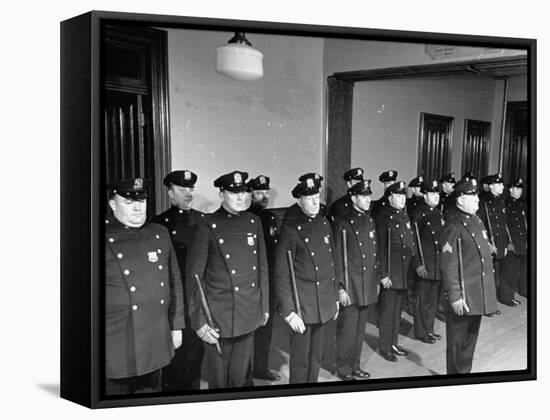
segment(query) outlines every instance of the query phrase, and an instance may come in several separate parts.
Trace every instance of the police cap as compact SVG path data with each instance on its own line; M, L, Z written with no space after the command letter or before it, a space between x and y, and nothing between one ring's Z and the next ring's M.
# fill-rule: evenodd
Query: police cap
M234 193L247 191L246 179L248 178L248 173L240 171L233 171L233 172L225 174L221 176L214 181L214 187L218 188L222 191L226 190Z
M386 189L386 195L393 194L406 194L406 184L402 180L391 185L387 188Z
M379 181L382 182L387 182L394 181L396 180L398 175L398 171L394 170L390 170L383 172L379 177Z
M179 170L168 173L164 178L163 182L166 187L170 187L173 185L184 187L192 188L195 186L197 179L197 175L189 170Z
M345 172L343 178L346 182L352 180L364 181L364 171L363 169L358 167L359 168L353 168Z
M353 195L368 195L372 194L372 191L370 187L371 181L370 179L366 179L368 180L361 181L357 183L350 188L348 189L348 193L350 196Z
M249 191L260 190L269 190L270 188L270 178L264 175L259 175L258 177L250 179L247 183L247 186Z
M108 187L112 194L116 194L128 199L135 200L141 200L147 198L147 192L144 180L141 178L133 178L129 179L125 179L117 180L111 183Z
M306 196L313 195L319 193L320 185L320 181L316 182L314 176L309 178L305 178L294 187L292 191L292 195L294 198L298 198L302 196Z

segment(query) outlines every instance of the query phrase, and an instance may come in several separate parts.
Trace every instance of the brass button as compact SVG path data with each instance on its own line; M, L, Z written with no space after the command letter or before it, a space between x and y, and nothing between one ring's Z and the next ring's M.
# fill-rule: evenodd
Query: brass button
M133 292L137 291L136 290L136 288L137 287L134 286L130 287L130 291Z
M129 275L130 273L131 272L127 269L125 269L123 273L125 274L123 275Z
M135 312L138 308L138 306L137 305L133 305L132 308Z
M117 258L122 259L123 258L123 254L122 253L118 253L117 256Z

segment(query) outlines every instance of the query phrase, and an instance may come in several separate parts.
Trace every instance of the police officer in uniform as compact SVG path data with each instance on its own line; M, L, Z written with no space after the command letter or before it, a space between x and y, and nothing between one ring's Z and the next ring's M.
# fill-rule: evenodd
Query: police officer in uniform
M422 187L425 179L421 176L419 176L410 181L408 186L412 194L411 198L407 198L406 205L407 213L411 219L413 213L417 207L425 203L424 198L422 191Z
M439 181L441 186L440 197L440 201L438 207L445 217L450 214L456 209L455 202L455 198L452 194L456 181L453 171L441 177Z
M391 185L395 183L398 175L398 171L394 170L389 170L382 173L379 177L379 181L383 183L384 188L384 192L381 198L373 202L371 206L371 215L374 219L388 207L388 201L387 188Z
M417 251L411 224L405 209L406 199L406 187L404 182L396 182L386 189L388 200L387 210L383 211L375 220L378 237L378 250L380 265L381 289L378 301L379 331L379 350L382 357L389 361L397 362L396 355L403 356L409 353L398 345L399 325L404 301L407 291L409 269L411 264L418 274L424 276L425 269L420 263L416 255ZM388 243L390 247L390 255L388 258Z
M181 330L185 327L183 294L180 273L175 253L166 228L154 223L146 223L147 194L142 178L117 181L112 185L109 206L113 213L106 218L105 235L105 372L106 379L105 390L107 395L114 395L156 392L161 391L161 369L169 364L174 354L174 350L180 346L182 341Z
M261 174L258 177L252 179L247 182L248 189L251 194L251 204L248 210L258 216L262 223L263 231L265 242L269 276L269 312L270 316L266 325L257 329L254 338L254 349L253 366L247 382L252 384L251 376L260 379L271 381L278 381L281 377L268 369L269 354L273 325L273 317L275 313L275 294L273 286L273 272L275 255L275 251L278 235L278 231L275 214L267 209L269 202L270 182L270 178Z
M235 171L221 176L214 181L214 187L221 189L219 195L222 200L220 208L212 214L205 215L204 222L199 224L187 261L188 278L194 279L199 276L212 316L214 326L207 323L196 281L190 282L193 286L189 302L191 323L200 338L207 344L205 348L209 388L240 387L244 385L253 349L254 330L268 322L269 314L268 268L261 220L255 214L245 211L247 190L245 181L248 176L247 172ZM219 342L222 351L220 356L214 345Z
M510 276L506 280L511 287L521 295L527 297L527 213L525 203L522 198L525 185L522 178L518 178L509 185L509 195L505 201L507 209L506 216L506 222L512 245L513 245L513 251L508 253L505 259L506 266L503 270L505 277Z
M324 327L329 320L336 319L338 312L337 291L333 258L334 248L330 224L326 218L320 215L319 186L314 177L306 177L303 181L299 182L292 191L292 196L296 199L301 213L283 224L276 254L275 277L275 290L280 313L290 328L290 346L289 379L290 384L317 382L322 361ZM290 251L296 279L297 296L293 293L287 251Z
M440 188L437 179L427 183L423 183L422 190L425 203L417 207L412 216L413 228L417 228L420 239L419 254L421 249L424 262L425 271L419 274L416 281L416 295L418 300L414 312L414 327L415 337L425 343L433 344L437 340L441 339L441 335L434 333L434 324L437 306L440 293L440 234L444 225L444 216L438 208Z
M285 210L283 217L283 224L290 220L296 217L301 215L302 211L298 204L299 203L295 203ZM313 179L319 190L320 191L322 187L323 176L319 174L314 172L310 172L303 175L299 177L298 181L303 182L307 179ZM326 206L322 203L320 203L319 208L319 216L326 217L328 213Z
M169 231L176 254L180 272L185 275L187 253L192 241L197 224L202 221L204 214L192 208L194 190L198 175L188 170L180 170L169 173L162 181L167 188L172 207L152 219L151 221L164 225ZM177 350L171 364L164 368L162 373L163 391L176 391L192 389L200 389L201 365L204 352L204 345L191 327L190 319L187 306L185 315L186 327L182 330L183 346ZM188 298L189 287L184 278L183 287L184 297Z
M346 213L352 206L351 196L347 193L335 201L332 205L330 209L329 215L329 219L332 223L337 218ZM362 168L354 168L345 172L343 178L347 185L348 189L357 183L364 180L364 172Z
M370 186L370 181L359 181L348 190L352 205L348 212L337 218L333 224L336 252L335 256L336 266L336 277L338 282L340 311L337 332L338 354L338 375L342 380L365 379L369 377L369 373L361 369L360 360L367 320L367 306L377 302L380 278L377 268L377 252L376 227L372 218L368 213L372 192ZM347 288L345 282L343 252L344 246L342 234L345 230L346 239L348 283Z
M478 213L486 228L494 255L493 262L495 273L495 280L497 288L497 297L500 302L508 306L516 306L521 303L514 299L515 287L511 277L505 275L506 263L504 261L508 253L514 251L514 247L509 238L506 229L506 205L503 196L504 186L501 173L487 176L487 182L489 186L489 191L480 202Z
M447 298L446 333L446 362L448 374L467 373L471 371L473 358L479 332L482 315L494 313L497 307L490 245L487 232L480 219L476 214L479 204L477 183L475 179L458 181L455 188L455 195L457 211L446 220L441 236L441 268L443 289ZM458 241L459 237L461 241L463 278L460 275Z

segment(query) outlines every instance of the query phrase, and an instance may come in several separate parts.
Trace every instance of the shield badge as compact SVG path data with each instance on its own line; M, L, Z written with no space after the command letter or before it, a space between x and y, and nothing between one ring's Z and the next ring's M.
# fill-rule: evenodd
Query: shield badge
M241 184L242 182L242 177L240 173L238 172L237 171L234 175L234 183L237 184Z
M369 234L369 236L372 240L374 237L374 231L370 231Z
M191 175L189 171L184 171L184 179L188 181L189 180L191 179Z
M149 262L150 262L154 263L158 261L158 259L157 252L155 251L151 252L148 252L148 258Z
M482 232L484 239L488 239L488 238L487 234L485 230L482 230Z
M411 229L411 225L410 222L406 222L406 225L408 229Z
M247 236L247 242L249 246L254 246L254 237L251 235L253 234L249 234L249 236Z
M329 237L327 234L324 238L324 240L325 244L329 244L331 242L329 241Z
M271 236L275 236L276 234L276 228L272 226L270 228L270 234Z

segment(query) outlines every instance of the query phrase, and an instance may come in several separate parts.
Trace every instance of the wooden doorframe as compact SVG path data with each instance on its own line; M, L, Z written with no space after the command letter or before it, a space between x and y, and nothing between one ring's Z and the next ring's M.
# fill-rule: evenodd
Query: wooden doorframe
M171 171L171 143L169 109L168 55L168 32L164 30L134 26L125 26L105 25L102 39L106 41L105 32L106 28L116 30L122 40L129 40L134 43L138 43L149 49L151 58L150 69L149 91L151 95L151 109L147 111L152 125L151 130L153 142L154 180L155 201L156 205L155 213L158 214L169 206L168 196L164 190L163 181L165 175ZM109 81L108 85L110 89L122 89L122 85L114 81ZM105 87L107 82L103 78Z

